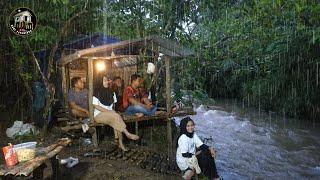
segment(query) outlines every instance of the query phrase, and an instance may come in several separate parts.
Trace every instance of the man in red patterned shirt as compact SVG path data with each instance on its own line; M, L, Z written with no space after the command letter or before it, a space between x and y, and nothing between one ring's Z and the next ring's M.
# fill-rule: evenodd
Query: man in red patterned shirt
M125 109L125 113L128 115L132 115L141 116L145 115L150 116L155 115L157 108L157 107L153 105L151 101L148 99L148 95L146 93L139 90L141 76L137 74L133 74L131 77L131 85L125 88L123 95L123 108Z

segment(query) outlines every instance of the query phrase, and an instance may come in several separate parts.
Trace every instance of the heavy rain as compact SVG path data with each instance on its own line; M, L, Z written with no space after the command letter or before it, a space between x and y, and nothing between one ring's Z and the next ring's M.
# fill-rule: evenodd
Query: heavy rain
M1 0L0 79L0 179L241 179L320 179L320 97L319 78L320 48L320 4L318 0L220 0L56 0Z

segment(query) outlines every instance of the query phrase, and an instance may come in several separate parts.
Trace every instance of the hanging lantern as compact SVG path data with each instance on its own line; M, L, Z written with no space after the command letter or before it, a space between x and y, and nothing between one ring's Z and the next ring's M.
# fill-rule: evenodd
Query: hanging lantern
M147 73L149 74L153 74L155 71L155 65L153 63L149 62L147 68Z

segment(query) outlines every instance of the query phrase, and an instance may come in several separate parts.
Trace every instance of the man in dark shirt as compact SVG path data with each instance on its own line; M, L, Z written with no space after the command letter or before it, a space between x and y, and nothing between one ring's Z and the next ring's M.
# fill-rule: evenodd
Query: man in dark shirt
M76 117L87 117L89 116L88 105L88 93L87 89L84 89L84 83L80 77L75 77L71 79L71 81L72 89L69 90L68 95L68 101L70 110L73 116L74 115Z
M123 90L124 83L122 78L118 76L116 76L115 78L114 76L113 83L113 88L112 88L115 93L117 100L117 102L115 104L115 109L116 111L120 111L123 112L122 99L123 92L124 88Z
M126 114L131 115L141 116L144 115L150 116L155 115L157 108L158 107L154 106L148 98L148 95L144 92L146 91L142 92L139 90L140 84L140 80L141 76L134 73L131 77L131 85L125 88L123 95L123 107L125 110Z

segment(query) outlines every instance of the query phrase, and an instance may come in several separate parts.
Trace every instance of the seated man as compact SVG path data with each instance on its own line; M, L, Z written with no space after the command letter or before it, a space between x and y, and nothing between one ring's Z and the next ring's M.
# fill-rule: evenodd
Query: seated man
M143 116L144 115L150 116L155 115L157 108L156 106L152 105L152 104L148 98L148 96L144 91L144 93L139 90L141 80L141 76L134 73L131 77L131 85L125 88L123 95L123 108L125 109L125 113L129 115L135 115L139 117Z
M71 81L72 89L69 90L68 95L68 101L70 110L72 115L76 117L80 117L85 118L89 117L88 104L88 93L87 89L84 89L84 83L80 77L75 77L71 79Z
M122 78L118 76L117 76L113 78L113 86L112 84L113 93L114 91L117 99L117 102L115 104L115 110L118 111L123 112L122 100L123 90L124 83Z

